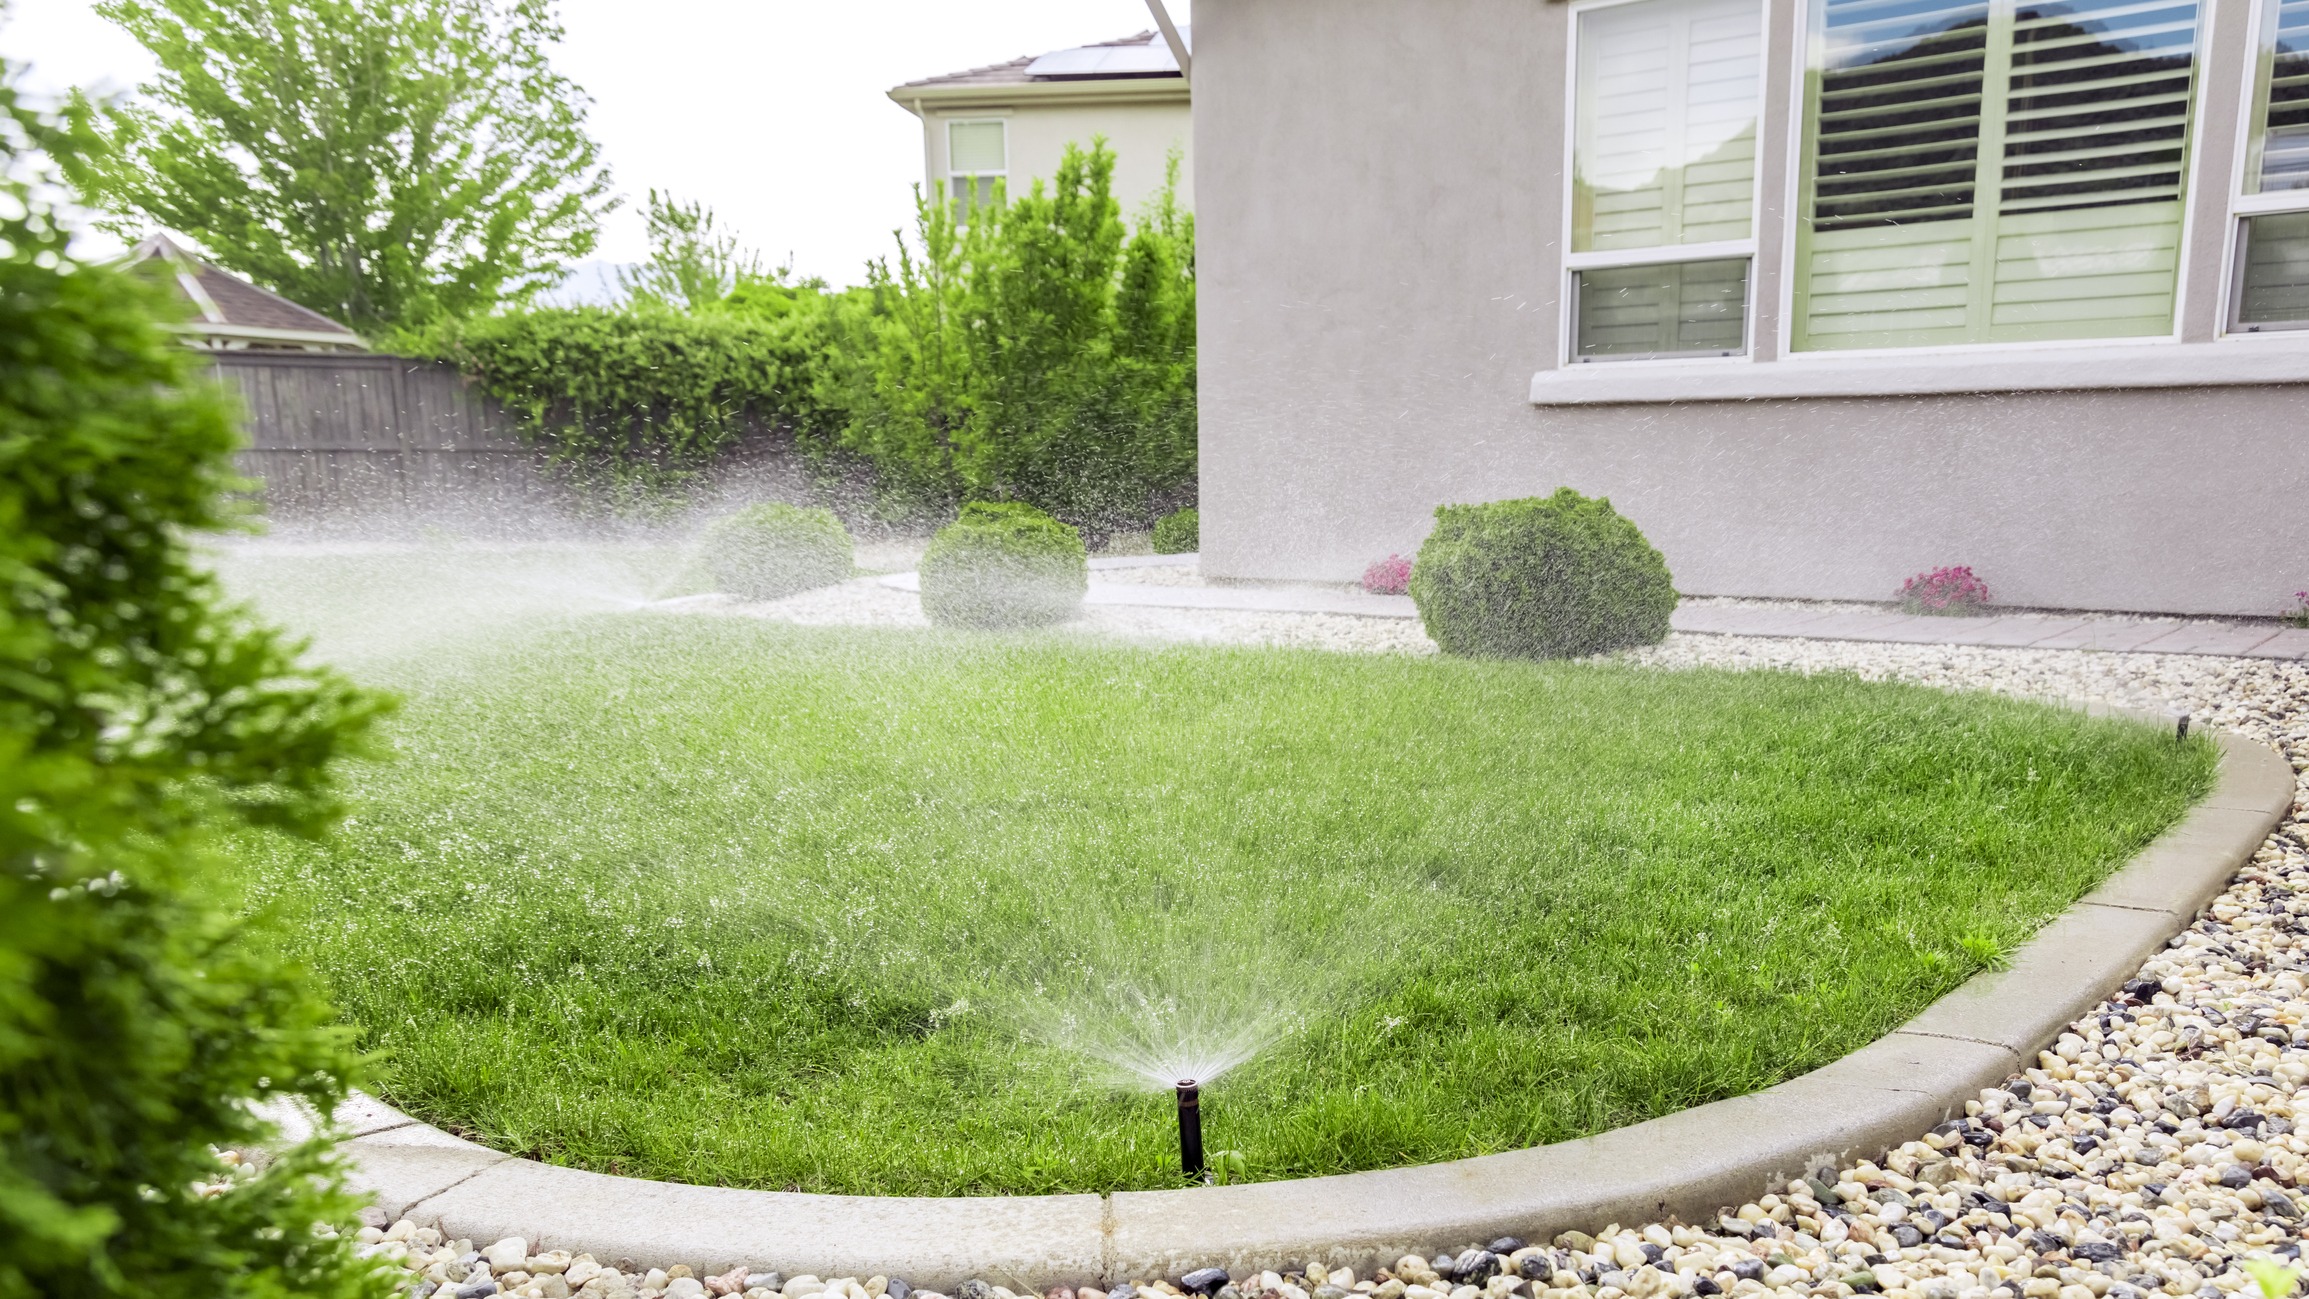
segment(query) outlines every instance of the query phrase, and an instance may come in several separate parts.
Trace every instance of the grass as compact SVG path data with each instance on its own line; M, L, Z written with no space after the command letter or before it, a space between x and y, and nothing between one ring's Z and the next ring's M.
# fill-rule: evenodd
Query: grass
M385 1096L498 1148L603 1171L726 1185L887 1194L1085 1191L1176 1185L1169 1102L1108 1063L1243 1036L1267 1047L1205 1090L1207 1139L1265 1179L1433 1161L1562 1140L1755 1089L1822 1064L1880 1035L2016 944L2169 823L2208 787L2214 757L2204 741L2004 700L1829 678L1200 649L1140 650L1068 640L805 629L656 613L554 620L368 666L408 696L386 759L353 772L354 815L331 844L248 843L245 881L376 1053Z

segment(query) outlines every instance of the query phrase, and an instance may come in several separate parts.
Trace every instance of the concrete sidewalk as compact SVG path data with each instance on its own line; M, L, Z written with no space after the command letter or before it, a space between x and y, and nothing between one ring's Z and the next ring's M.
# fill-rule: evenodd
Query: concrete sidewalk
M1741 606L1688 603L1678 608L1670 622L1675 631L1710 634L1949 645L2211 655L2297 660L2309 658L2309 631L2267 623L2138 618L2113 615L2016 614L1982 617L1913 616L1891 611L1814 612L1800 607Z
M1738 605L1687 601L1672 614L1671 629L1684 633L1898 643L2208 655L2293 660L2309 659L2309 631L2267 622L2149 618L2110 614L2012 614L1978 617L1926 617L1885 610L1822 611L1798 605ZM1374 595L1350 588L1312 585L1242 586L1175 586L1099 580L1098 571L1137 566L1189 566L1196 560L1192 555L1093 560L1086 604L1243 612L1323 614L1415 620L1419 613L1409 597ZM881 578L885 586L918 592L918 575L908 572Z

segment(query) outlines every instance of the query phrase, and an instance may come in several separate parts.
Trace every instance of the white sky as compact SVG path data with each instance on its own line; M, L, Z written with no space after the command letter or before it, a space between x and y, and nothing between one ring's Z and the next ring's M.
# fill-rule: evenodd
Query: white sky
M911 221L911 186L921 180L922 150L918 121L883 93L900 82L1153 28L1142 0L562 0L567 39L554 63L595 98L590 123L627 205L608 219L596 259L636 261L645 253L637 202L652 186L709 204L721 221L775 264L791 253L797 272L842 284L860 282L864 260L889 250L891 230ZM76 85L96 90L129 90L153 70L143 48L94 15L92 0L4 0L9 10L0 23L0 56L25 68L25 85L38 94ZM1175 21L1191 21L1191 0L1168 0Z

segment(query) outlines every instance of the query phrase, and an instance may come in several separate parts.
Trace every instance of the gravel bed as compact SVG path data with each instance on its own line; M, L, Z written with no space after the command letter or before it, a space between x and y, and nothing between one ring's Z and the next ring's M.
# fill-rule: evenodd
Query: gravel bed
M1370 1275L1277 1258L1271 1271L1229 1278L1215 1270L1100 1289L1053 1287L1046 1299L1134 1299L1204 1293L1222 1299L1633 1299L1760 1293L1940 1299L2141 1299L2149 1292L2217 1299L2251 1289L2248 1259L2296 1263L2309 1232L2309 1199L2296 1187L2309 1166L2309 1052L2309 820L2299 806L2203 916L2028 1069L1966 1104L1966 1112L1875 1161L1822 1170L1705 1223L1629 1223L1534 1243L1503 1237L1428 1259L1409 1255ZM2180 710L2280 748L2299 772L2309 760L2309 665L2233 659L1678 635L1622 659L1667 670L1706 666L1852 672L1942 686ZM893 1278L787 1277L766 1269L778 1260L707 1260L665 1272L559 1253L532 1254L520 1239L476 1246L405 1221L363 1229L363 1248L401 1261L423 1299L737 1295L747 1299L943 1299ZM1074 627L1089 634L1403 652L1432 648L1411 624L1375 619L1096 608ZM804 621L891 620L913 597L883 588L889 598L822 593L739 612ZM1022 1299L973 1280L951 1299Z

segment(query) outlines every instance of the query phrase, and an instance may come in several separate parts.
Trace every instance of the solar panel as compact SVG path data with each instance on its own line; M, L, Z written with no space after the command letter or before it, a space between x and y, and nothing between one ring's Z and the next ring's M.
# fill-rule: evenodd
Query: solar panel
M1087 46L1055 51L1036 58L1025 69L1028 76L1055 78L1103 78L1174 75L1179 71L1176 60L1160 35L1143 44L1108 46ZM1182 40L1188 39L1182 27Z

